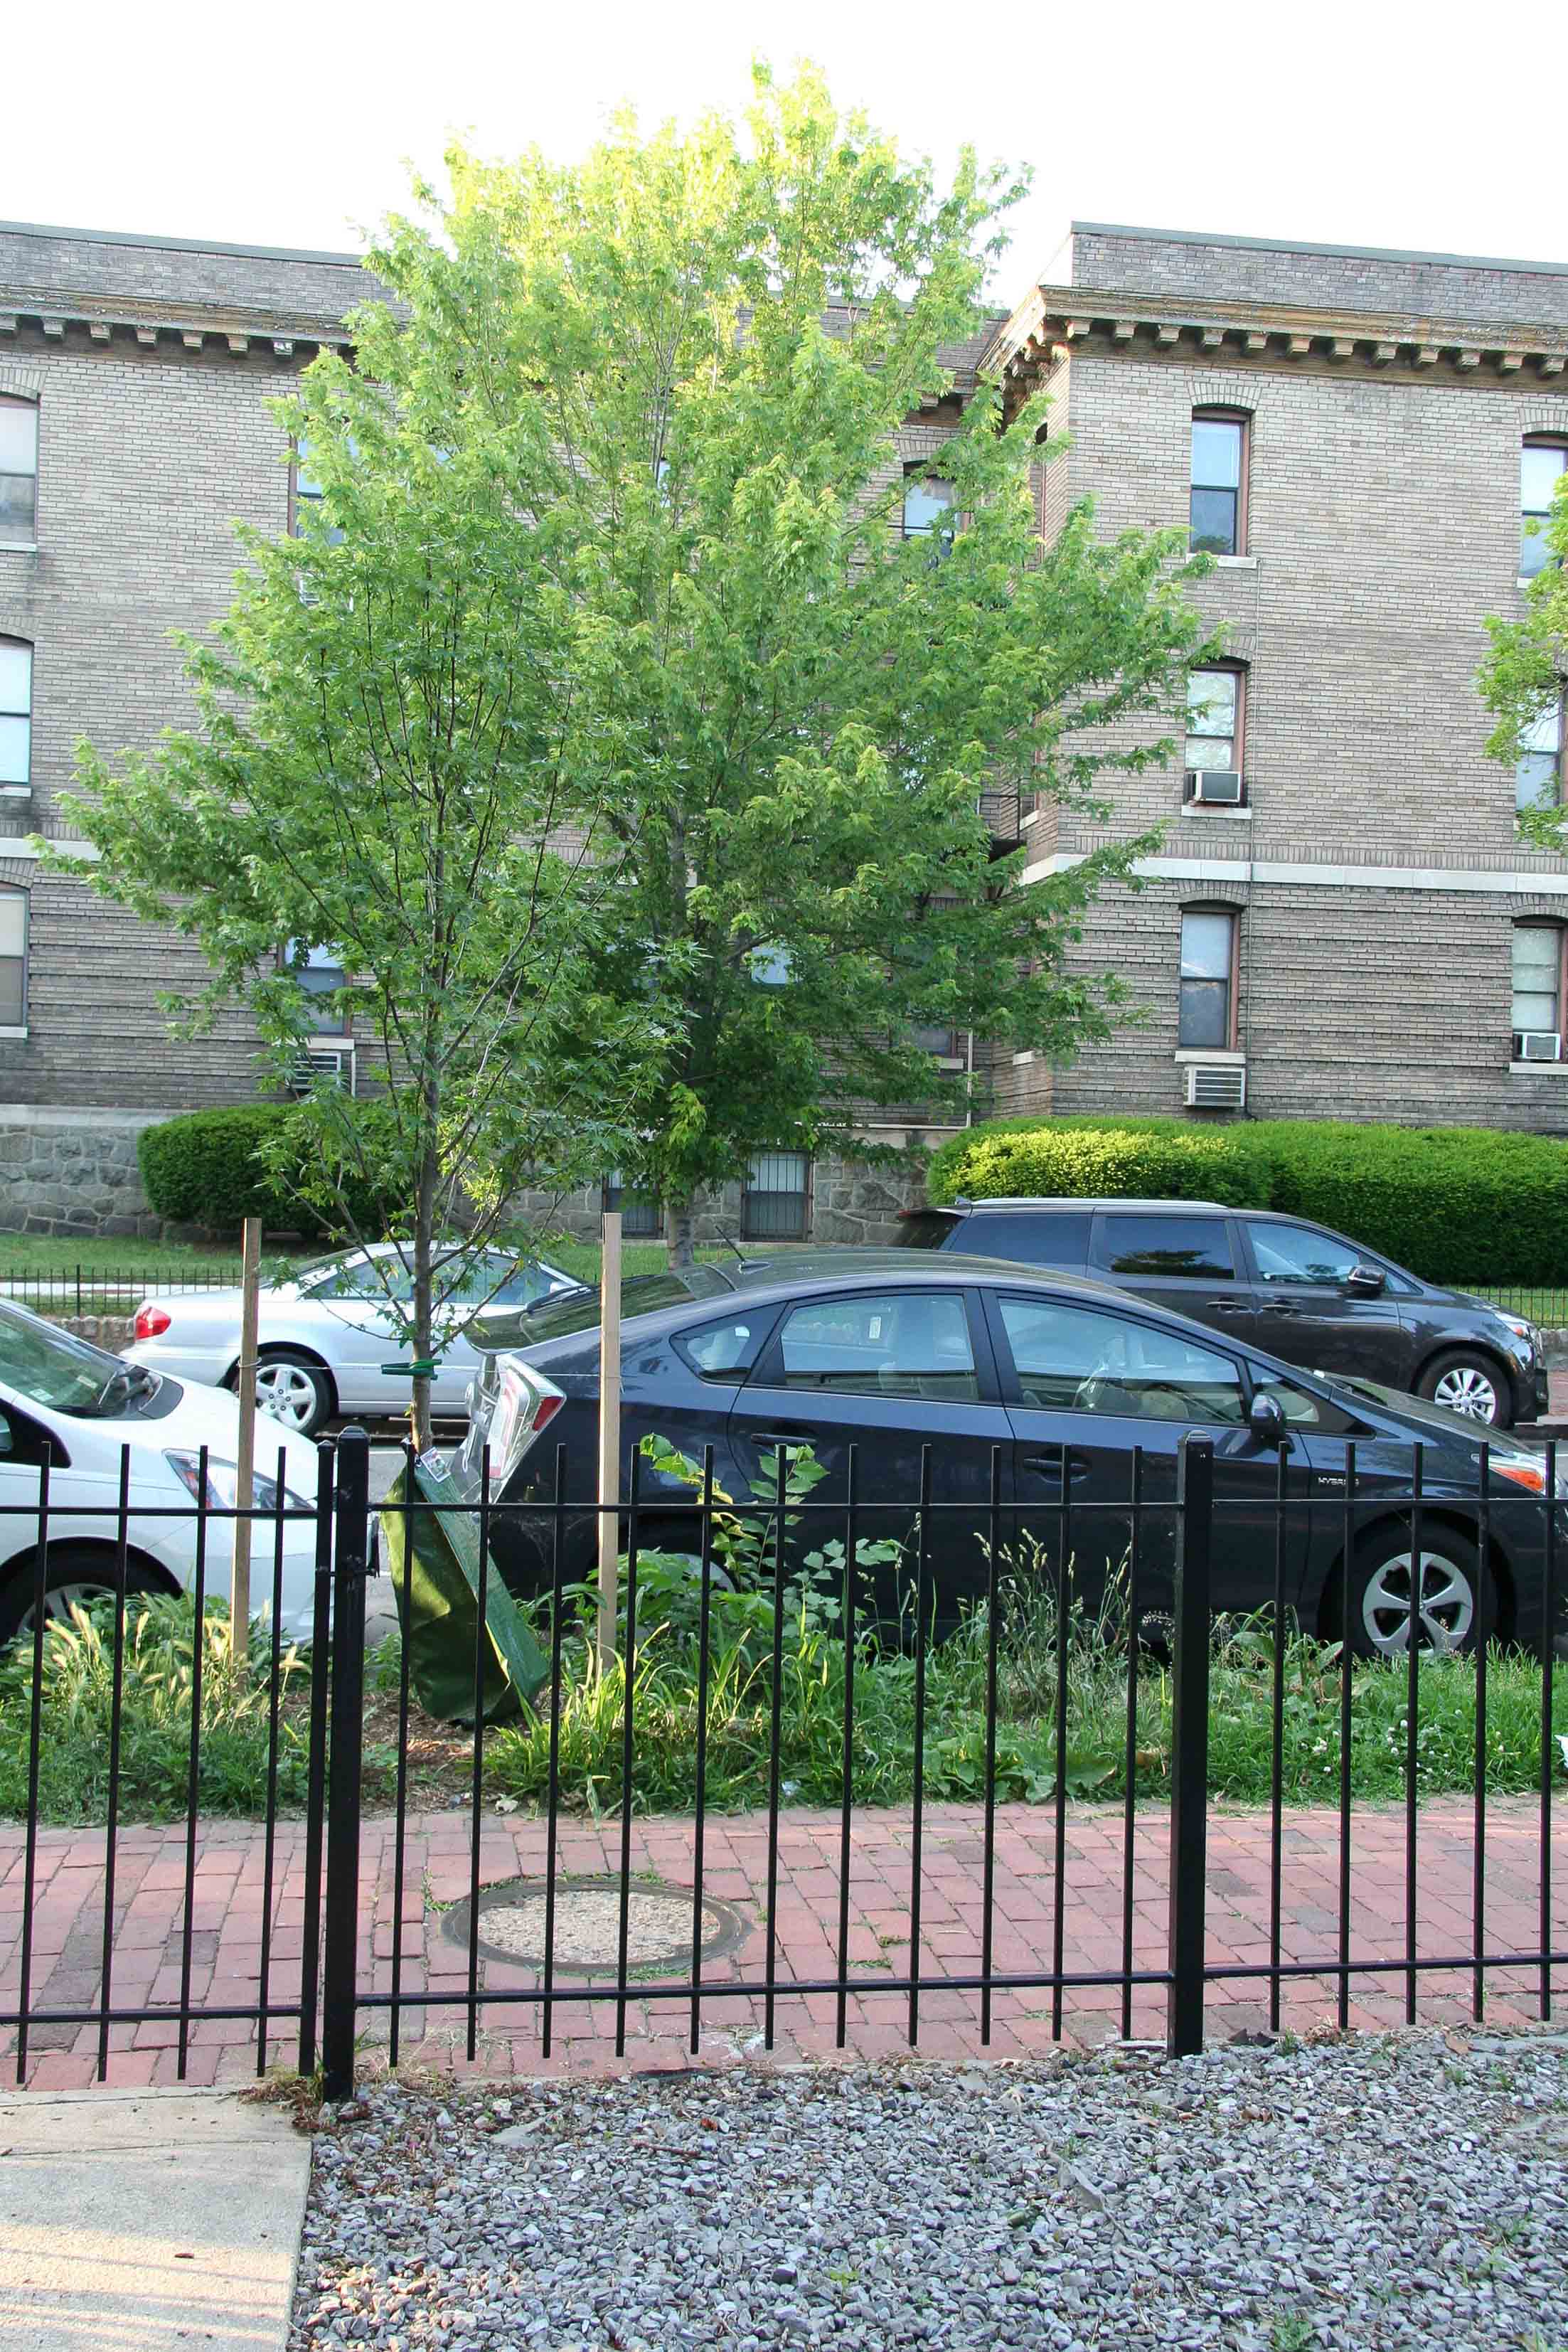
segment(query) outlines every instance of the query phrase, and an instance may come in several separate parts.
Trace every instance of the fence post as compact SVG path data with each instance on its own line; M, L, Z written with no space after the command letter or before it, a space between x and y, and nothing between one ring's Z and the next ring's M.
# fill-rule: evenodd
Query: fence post
M323 2095L333 2100L350 2097L354 2088L365 1614L369 1547L369 1442L364 1430L351 1426L342 1433L338 1444L331 1648L331 1726L329 1769L321 2037Z
M1168 1966L1172 1975L1167 2016L1167 2050L1172 2058L1197 2054L1203 2047L1204 1975L1206 1925L1206 1862L1213 1471L1213 1444L1183 1438L1177 1456L1173 1654L1172 1795L1169 1869Z

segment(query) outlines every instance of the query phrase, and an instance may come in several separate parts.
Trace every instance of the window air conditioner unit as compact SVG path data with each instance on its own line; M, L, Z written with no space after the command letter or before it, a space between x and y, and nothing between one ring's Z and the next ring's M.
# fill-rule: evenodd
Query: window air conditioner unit
M1245 801L1243 777L1239 772L1212 770L1186 771L1186 795L1191 802L1206 805L1242 806Z
M355 1050L352 1045L307 1048L298 1057L288 1083L288 1091L298 1097L308 1095L315 1084L324 1079L336 1084L341 1090L351 1096L355 1093Z
M1512 1034L1512 1056L1517 1061L1559 1062L1563 1057L1563 1038L1558 1033L1543 1032L1517 1032Z
M1186 1066L1185 1102L1187 1108L1208 1109L1241 1109L1246 1104L1246 1070L1243 1063L1218 1064L1195 1063Z

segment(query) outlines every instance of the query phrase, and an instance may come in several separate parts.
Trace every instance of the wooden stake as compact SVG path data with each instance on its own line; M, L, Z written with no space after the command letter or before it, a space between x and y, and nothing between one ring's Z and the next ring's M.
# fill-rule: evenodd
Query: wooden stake
M618 1504L620 1477L622 1213L606 1210L602 1215L601 1286L601 1398L599 1482L599 1596L597 1641L599 1667L602 1674L615 1654L619 1586Z
M241 1514L249 1512L254 1497L261 1226L259 1218L244 1220L242 1247L242 1328L237 1379L239 1411L235 1507ZM231 1590L231 1650L235 1656L249 1647L252 1522L243 1515L235 1520Z

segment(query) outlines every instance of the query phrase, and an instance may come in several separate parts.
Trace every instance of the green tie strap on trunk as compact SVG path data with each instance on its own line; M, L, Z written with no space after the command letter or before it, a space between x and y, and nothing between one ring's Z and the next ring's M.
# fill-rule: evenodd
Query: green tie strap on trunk
M407 1647L411 1685L423 1709L439 1720L474 1721L480 1563L477 1515L463 1504L446 1465L432 1455L413 1462L413 1508L407 1509L409 1465L401 1470L381 1512L382 1546L397 1601L402 1639ZM516 1717L548 1677L548 1664L492 1559L485 1585L482 1698L484 1721L496 1724Z

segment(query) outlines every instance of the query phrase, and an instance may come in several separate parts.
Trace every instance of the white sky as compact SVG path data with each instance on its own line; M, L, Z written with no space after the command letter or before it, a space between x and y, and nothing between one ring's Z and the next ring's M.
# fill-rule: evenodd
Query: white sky
M996 291L1016 300L1073 217L1289 238L1568 260L1563 155L1563 15L1545 0L1504 0L1478 16L1448 1L1187 5L1129 0L1066 8L1049 0L911 0L897 7L851 0L583 0L549 6L496 0L328 0L286 13L226 0L89 0L73 6L7 10L0 153L0 219L293 247L348 249L406 190L405 158L433 173L454 129L492 156L538 142L560 157L581 152L613 105L630 97L645 121L745 104L754 53L783 68L801 54L823 67L839 104L860 103L909 151L942 158L967 139L988 158L1033 165L1034 191L1019 214Z

